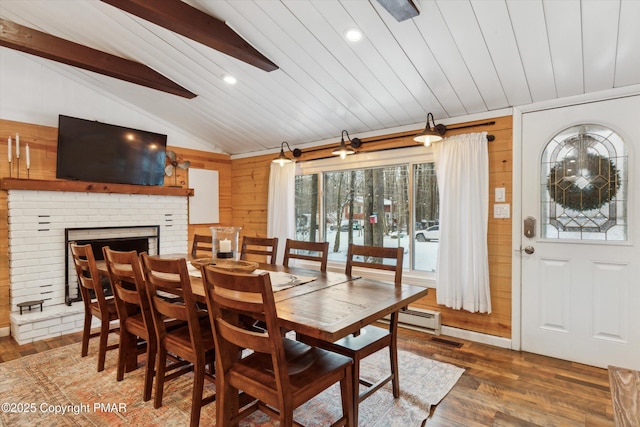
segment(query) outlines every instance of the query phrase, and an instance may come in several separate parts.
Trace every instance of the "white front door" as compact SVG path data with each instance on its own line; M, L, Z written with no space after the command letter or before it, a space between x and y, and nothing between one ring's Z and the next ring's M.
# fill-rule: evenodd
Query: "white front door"
M640 370L640 95L527 113L522 115L522 237L522 350L601 367L612 365ZM626 153L610 144L606 132L589 138L589 129L612 129L626 145ZM598 179L590 182L582 177L598 172ZM528 234L525 225L526 218L532 226L535 235ZM571 171L577 159L582 172ZM571 138L567 129L578 130L578 136ZM570 209L582 203L583 209ZM612 163L605 159L613 153Z

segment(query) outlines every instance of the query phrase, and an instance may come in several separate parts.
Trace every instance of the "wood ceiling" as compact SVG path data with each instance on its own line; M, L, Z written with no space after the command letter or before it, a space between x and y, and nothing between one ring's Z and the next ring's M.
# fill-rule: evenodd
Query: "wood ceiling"
M415 0L419 15L399 21L382 5L388 0L189 0L175 4L148 0L1 0L0 19L108 54L150 69L197 97L172 96L152 89L133 89L130 83L31 55L33 60L87 85L108 93L180 128L215 151L240 154L278 148L285 139L294 147L339 138L343 128L352 136L402 127L422 128L430 111L438 121L542 101L640 84L640 0ZM359 27L365 35L359 43L346 42L342 34L350 27ZM221 80L228 73L239 81L231 87ZM204 33L195 22L202 22L212 30Z

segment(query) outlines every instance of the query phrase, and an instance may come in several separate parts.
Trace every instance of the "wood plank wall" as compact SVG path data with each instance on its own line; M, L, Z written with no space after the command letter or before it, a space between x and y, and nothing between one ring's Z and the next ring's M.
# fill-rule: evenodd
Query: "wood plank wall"
M7 138L11 135L14 145L16 132L20 135L21 154L20 165L20 178L27 178L26 172L24 148L28 142L30 149L30 158L31 162L30 179L38 179L55 180L57 145L57 128L5 120L0 119L0 177L9 177L9 171L7 147ZM219 171L219 187L220 225L232 225L231 192L231 161L229 155L167 146L176 153L180 161L189 160L192 168L215 170ZM7 191L0 191L0 248L0 328L10 327L10 295L9 276ZM189 225L189 242L194 233L210 233L208 227L214 224ZM188 189L188 171L177 168L177 184ZM13 148L14 159L12 177L16 178L15 144ZM168 178L164 185L169 186L174 184L174 178Z
M181 161L190 160L192 168L219 170L220 196L220 225L242 226L241 235L266 236L267 224L267 200L270 163L274 155L265 155L231 160L227 155L173 147L168 147L175 151ZM489 315L477 314L447 309L435 303L435 290L414 306L441 311L443 324L459 328L509 338L511 333L511 219L493 219L490 211L489 228L488 232L490 273L493 312ZM31 151L31 179L55 179L57 128L0 120L0 178L9 176L7 157L7 137L19 132L22 148L28 141ZM512 203L512 122L511 115L495 119L495 125L468 129L447 131L447 136L468 132L475 132L485 130L496 137L495 141L489 143L490 174L490 206L494 203L493 188L506 187L506 203ZM0 242L5 242L0 247L0 328L9 326L8 233L7 220L7 192L0 192ZM411 137L420 130L365 139L362 150L378 150L409 146L416 146ZM337 141L325 149L302 154L300 161L330 156L330 151L338 145ZM209 234L208 227L215 224L189 225L189 241L195 233ZM188 178L185 171L179 169L177 182L188 188ZM20 177L26 177L23 159ZM174 180L170 178L165 185L172 185Z
M210 235L209 227L216 225L233 225L232 216L232 196L231 161L229 155L175 147L170 148L175 152L180 161L190 161L190 168L197 169L214 170L218 171L219 185L219 223L211 224L189 224L189 242L192 242L194 233ZM177 181L185 188L189 187L187 170L178 169L178 174ZM165 178L165 185L171 185L173 179Z
M493 218L493 205L495 201L495 187L504 187L506 195L505 202L509 204L513 213L513 141L512 116L508 116L495 119L496 124L480 130L486 130L496 137L494 141L489 143L489 206L488 243L489 267L492 310L492 314L476 314L458 310L453 310L436 304L436 292L430 292L428 296L415 306L441 311L443 324L458 328L507 338L511 338L512 292L512 276L511 272L512 264L512 218L504 219ZM479 129L474 128L456 131L447 132L447 136L459 133L475 131Z
M17 132L20 136L21 157L20 162L20 178L26 178L25 147L28 142L30 149L30 159L31 167L29 175L31 179L55 179L57 136L57 128L53 127L39 126L18 122L0 120L0 175L5 178L10 176L7 150L8 146L7 139L11 135L13 146L13 158L11 176L17 178L17 165L15 149L15 137ZM7 191L0 191L0 243L0 294L0 328L10 327L10 299L8 244L8 224Z
M491 121L495 121L495 125L448 131L446 135L450 136L463 133L486 131L495 136L495 140L489 143L490 181L490 209L488 233L490 280L493 310L491 314L475 314L446 308L437 304L435 290L412 306L441 311L444 325L507 338L511 338L511 244L512 238L511 219L494 219L492 213L494 198L494 187L504 187L506 192L506 203L512 204L512 116L504 116L499 118L459 124L452 127ZM232 179L233 183L232 208L233 225L242 226L242 234L256 236L266 236L267 224L267 202L270 164L275 155L271 154L232 160ZM364 139L361 150L368 151L416 146L411 138L422 129L411 132L407 132ZM336 140L336 144L302 154L298 161L311 160L331 156L331 151L339 144Z

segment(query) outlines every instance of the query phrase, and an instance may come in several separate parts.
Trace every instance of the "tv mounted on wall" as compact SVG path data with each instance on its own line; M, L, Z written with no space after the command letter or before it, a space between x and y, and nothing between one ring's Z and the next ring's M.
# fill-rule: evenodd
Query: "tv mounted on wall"
M165 157L167 136L166 135L77 118L59 115L57 158L56 178L97 182L161 186L164 182Z

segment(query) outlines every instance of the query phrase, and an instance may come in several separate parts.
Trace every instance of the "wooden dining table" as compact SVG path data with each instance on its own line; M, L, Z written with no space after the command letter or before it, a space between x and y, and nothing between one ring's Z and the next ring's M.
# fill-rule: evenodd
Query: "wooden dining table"
M283 328L326 341L335 341L350 334L357 333L363 327L373 323L394 312L398 311L428 294L428 288L406 284L396 287L393 283L335 272L324 272L296 267L288 267L260 263L258 269L267 271L292 275L292 285L282 290L274 290L278 320ZM191 269L190 281L193 294L204 301L205 294L202 280L196 269ZM161 255L162 259L180 257L190 259L186 254ZM106 274L106 265L98 260L98 270ZM297 284L295 277L305 277L308 281Z
M393 283L356 276L351 277L337 272L321 272L302 268L277 266L269 264L259 264L259 270L283 272L302 277L315 277L312 281L302 283L274 293L278 318L283 328L326 341L335 341L352 333L356 333L364 326L371 324L389 314L398 311L428 294L428 289L424 287L404 284L397 289ZM192 291L195 295L205 296L201 278L191 276Z

